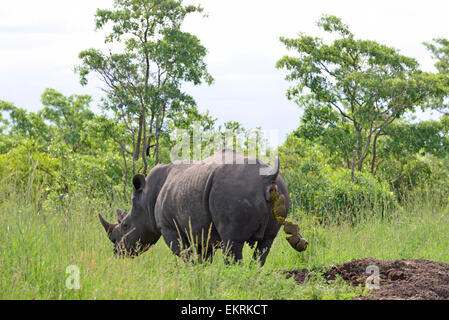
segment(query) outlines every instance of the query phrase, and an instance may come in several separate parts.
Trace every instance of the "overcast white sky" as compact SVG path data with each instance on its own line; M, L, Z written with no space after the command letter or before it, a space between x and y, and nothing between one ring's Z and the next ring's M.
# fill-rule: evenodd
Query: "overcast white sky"
M280 36L294 37L300 32L320 36L316 23L323 13L336 15L341 18L358 38L375 40L399 49L401 53L416 58L426 70L433 70L433 61L422 43L437 37L449 38L449 0L410 1L394 0L359 1L345 0L317 0L313 1L287 0L270 1L264 0L203 0L187 2L201 3L210 17L205 19L197 15L187 20L184 29L198 36L209 53L206 60L215 82L212 86L188 87L188 91L195 97L201 111L207 110L222 123L229 120L240 121L247 129L262 126L265 130L280 129L281 140L299 125L300 110L294 103L286 99L285 92L290 84L284 80L284 72L275 68L276 61L287 53L279 41ZM96 9L112 7L112 0L35 0L0 1L0 100L10 101L21 107L35 111L41 108L40 97L45 88L53 88L65 94L90 94L98 101L101 83L93 81L86 87L80 87L78 77L72 70L79 62L77 56L80 51L93 47L102 47L103 35L94 31L93 15Z

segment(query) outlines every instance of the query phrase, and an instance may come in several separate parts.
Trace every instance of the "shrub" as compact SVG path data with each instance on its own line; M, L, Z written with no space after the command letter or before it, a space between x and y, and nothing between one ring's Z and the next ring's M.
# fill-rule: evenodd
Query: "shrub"
M390 211L397 206L396 200L387 183L377 181L373 176L368 173L360 172L355 172L355 181L351 183L351 174L350 170L344 169L317 171L310 170L311 162L305 162L298 171L287 170L284 174L289 188L292 206L319 217L324 221L334 221L347 220L354 222L369 215L379 215L383 217L384 212Z
M37 143L31 140L26 140L19 145L11 149L6 153L0 155L0 177L2 182L12 186L16 189L11 192L16 191L38 193L46 192L47 186L55 183L55 174L59 169L59 164L58 160L47 153L42 151ZM10 181L14 182L11 184L7 183Z
M449 204L449 159L444 159L438 158L429 154L419 154L411 156L397 165L393 174L394 178L391 182L392 187L400 203L406 203L410 198L431 199L431 201L438 201L440 205L444 206Z
M324 221L336 221L345 220L356 221L369 215L378 215L382 217L387 210L397 207L395 196L386 181L379 180L369 173L365 172L355 172L354 182L351 182L351 173L349 169L338 168L334 160L329 158L327 150L321 145L313 143L295 135L290 135L284 145L279 148L279 154L282 166L281 170L287 181L293 209L298 209L306 213L315 215Z
M0 155L0 180L4 185L8 185L12 192L30 193L40 199L62 200L75 194L82 194L90 198L100 197L114 200L114 192L122 182L121 160L119 156L111 154L97 155L87 155L75 154L60 144L56 149L52 143L47 147L43 147L32 140L24 140L19 144L12 148L6 153Z

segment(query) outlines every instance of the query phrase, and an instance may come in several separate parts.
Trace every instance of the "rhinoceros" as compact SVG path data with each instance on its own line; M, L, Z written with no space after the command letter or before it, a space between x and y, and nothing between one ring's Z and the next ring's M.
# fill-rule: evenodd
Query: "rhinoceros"
M280 213L281 218L285 218L289 212L290 200L285 180L279 172L279 159L276 168L258 159L245 156L241 152L225 149L204 160L193 163L185 163L157 164L146 177L142 174L136 174L132 181L133 185L132 206L129 213L117 209L118 224L109 223L99 214L99 218L109 238L114 244L114 255L119 256L127 255L133 257L145 251L158 241L161 235L174 254L180 256L193 245L201 255L207 259L213 256L214 249L221 246L226 257L231 257L238 262L242 257L242 249L245 243L255 247L254 256L263 265L281 225L272 214L273 204L270 198L270 191L275 190L277 194L283 197L283 209Z

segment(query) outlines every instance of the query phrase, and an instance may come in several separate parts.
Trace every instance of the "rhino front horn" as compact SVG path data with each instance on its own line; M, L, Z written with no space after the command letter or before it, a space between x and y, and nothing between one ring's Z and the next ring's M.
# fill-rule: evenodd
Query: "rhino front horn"
M114 224L107 222L99 213L98 217L99 216L100 221L104 228L108 236L109 237L112 231L117 225L118 224Z

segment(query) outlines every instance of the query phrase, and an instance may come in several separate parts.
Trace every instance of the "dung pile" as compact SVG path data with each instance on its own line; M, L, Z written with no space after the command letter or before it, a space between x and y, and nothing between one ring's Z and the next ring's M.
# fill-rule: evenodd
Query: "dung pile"
M372 288L371 293L367 296L356 297L357 300L443 300L449 300L449 264L425 260L411 260L407 259L397 260L380 260L372 258L362 258L364 259L353 260L340 265L334 266L322 275L330 283L335 280L337 274L340 276L348 283L353 286L361 285L364 287L368 285ZM306 281L309 273L306 269L299 270L287 271L287 277L293 277L299 285Z

